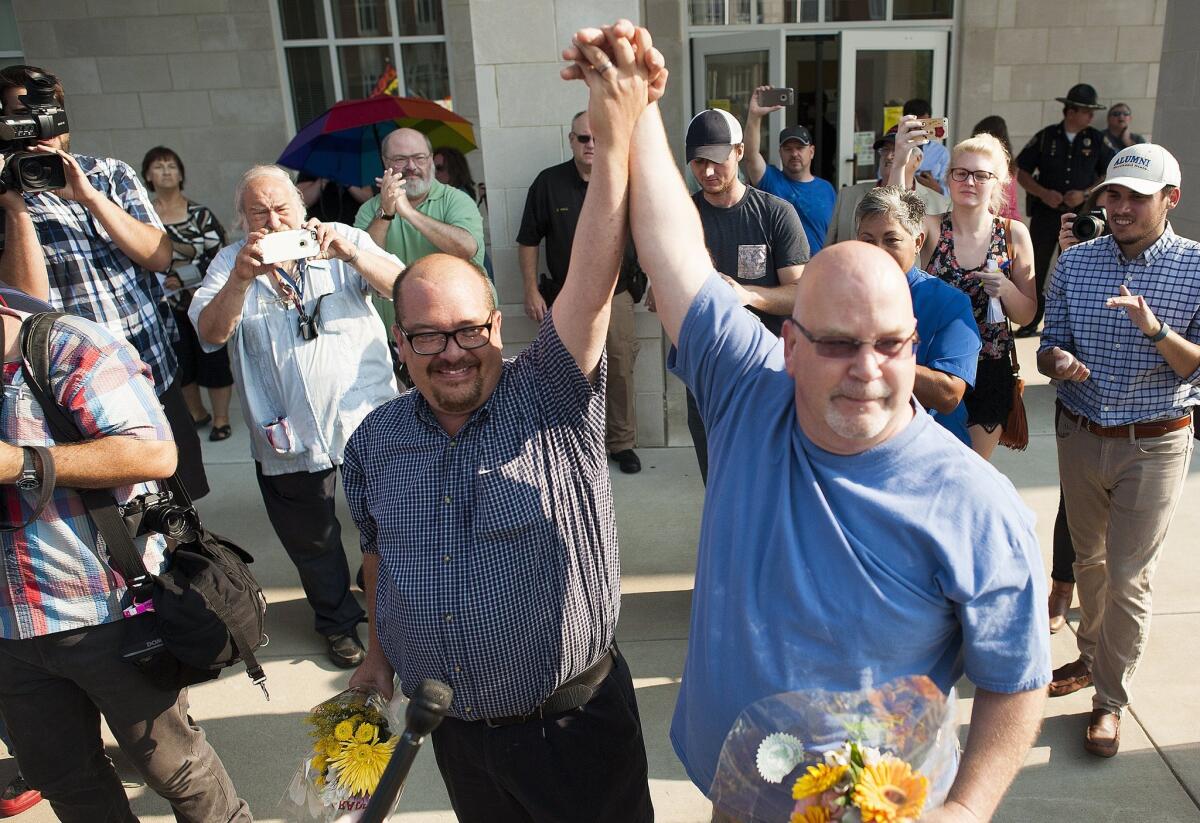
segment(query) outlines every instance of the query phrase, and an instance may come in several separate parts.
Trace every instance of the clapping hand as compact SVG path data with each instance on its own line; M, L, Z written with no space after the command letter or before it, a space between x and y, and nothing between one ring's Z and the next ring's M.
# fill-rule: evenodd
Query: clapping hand
M376 183L380 188L380 208L387 214L393 215L398 214L407 202L407 198L403 174L390 168L386 168L381 178L376 178Z
M1130 319L1144 335L1153 336L1161 330L1163 324L1157 318L1146 302L1144 296L1132 294L1125 285L1120 285L1118 296L1108 298L1105 305L1109 308L1126 309Z

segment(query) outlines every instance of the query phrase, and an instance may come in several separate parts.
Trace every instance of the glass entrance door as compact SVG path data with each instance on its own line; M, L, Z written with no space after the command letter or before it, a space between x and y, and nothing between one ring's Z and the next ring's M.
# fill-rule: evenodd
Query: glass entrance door
M758 85L784 86L783 57L784 34L781 28L737 34L695 38L692 42L693 61L692 68L693 105L689 117L707 108L719 108L727 110L744 126L747 117L749 97ZM778 147L770 136L778 134L783 122L783 111L770 114L762 130L760 150L771 164L778 161Z
M889 31L842 31L841 38L840 80L838 184L843 186L867 179L874 179L876 172L875 155L869 144L884 131L886 108L902 106L908 99L921 98L930 100L933 116L946 116L948 32Z

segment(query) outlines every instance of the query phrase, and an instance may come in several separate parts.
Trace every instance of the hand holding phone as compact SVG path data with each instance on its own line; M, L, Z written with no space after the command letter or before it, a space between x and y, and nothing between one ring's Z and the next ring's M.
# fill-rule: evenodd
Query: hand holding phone
M918 118L917 121L922 129L930 139L944 140L948 133L948 118L942 117L939 118L932 117L928 118Z
M768 87L758 89L757 94L757 99L760 106L765 107L794 105L795 101L795 93L793 88L781 87L782 88Z
M273 264L286 261L311 258L319 254L321 250L316 233L309 229L298 229L270 233L257 242L264 264Z

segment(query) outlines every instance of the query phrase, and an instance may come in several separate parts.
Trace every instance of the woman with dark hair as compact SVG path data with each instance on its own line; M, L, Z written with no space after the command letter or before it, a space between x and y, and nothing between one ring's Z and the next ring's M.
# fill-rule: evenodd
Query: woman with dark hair
M172 268L165 281L170 307L179 330L179 340L173 344L179 360L177 379L196 426L201 427L211 422L210 441L226 440L231 434L229 411L233 381L227 351L224 346L214 352L204 352L187 314L192 295L203 279L209 263L225 243L225 232L211 210L184 197L185 168L177 153L166 147L158 146L147 152L142 163L142 175L148 189L154 196L153 202L173 246ZM202 385L208 390L212 406L212 415L205 409L199 389Z
M444 147L435 150L433 154L436 179L443 184L452 186L466 193L478 205L482 206L486 204L485 185L475 183L464 154L456 148ZM484 267L489 278L494 282L494 274L489 252L485 247Z
M984 118L976 124L972 130L972 135L989 134L997 138L1001 143L1010 158L1015 158L1010 139L1006 122L1003 118L997 115L992 115ZM1015 160L1014 159L1005 188L1004 204L998 216L1020 221L1022 219L1017 201L1017 188Z

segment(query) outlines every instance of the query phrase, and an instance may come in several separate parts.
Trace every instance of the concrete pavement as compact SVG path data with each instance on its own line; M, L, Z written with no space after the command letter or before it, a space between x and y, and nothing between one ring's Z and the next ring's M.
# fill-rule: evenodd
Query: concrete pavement
M1109 761L1086 755L1081 745L1090 705L1090 690L1048 702L1043 731L995 819L1012 823L1048 820L1097 821L1152 820L1182 822L1200 820L1200 690L1190 678L1200 673L1200 566L1195 562L1195 535L1200 534L1200 469L1194 464L1156 576L1154 620L1149 646L1136 680L1133 706L1123 723L1121 754ZM207 523L241 543L257 557L254 569L268 594L270 643L262 655L269 677L270 703L236 667L215 682L192 689L192 714L203 726L258 820L281 820L277 803L306 750L305 712L345 686L349 675L328 664L294 571L267 522L249 458L243 425L235 410L234 437L222 443L204 442L214 492L200 504ZM658 820L670 823L700 823L709 819L709 804L687 779L666 738L685 653L695 549L703 491L690 447L640 450L645 471L635 476L613 475L622 549L624 599L618 636L635 677L648 751L652 791ZM1021 454L1000 449L993 462L1010 477L1036 515L1047 570L1058 494L1051 388L1033 372L1033 341L1023 340L1020 347L1029 382L1030 450ZM430 823L455 820L429 750L419 756L395 820ZM144 789L109 737L109 749L128 783L135 813L143 820L165 823L173 819L166 803ZM1075 658L1074 635L1066 631L1052 639L1055 666ZM345 544L356 563L357 537L344 506L340 508ZM31 823L55 820L45 802L16 819ZM965 739L973 689L965 682L959 686ZM0 779L6 782L15 765L0 759ZM673 414L674 430L687 437L681 414Z

